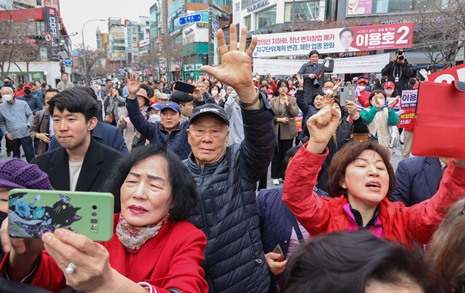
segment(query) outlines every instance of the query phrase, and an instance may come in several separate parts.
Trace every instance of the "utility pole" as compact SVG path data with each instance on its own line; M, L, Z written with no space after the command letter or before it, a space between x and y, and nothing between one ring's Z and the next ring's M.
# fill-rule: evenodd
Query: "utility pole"
M212 32L213 18L212 7L213 3L212 1L214 0L209 0L208 5L209 5L208 8L208 65L212 66L213 64L212 60L213 56L212 51Z

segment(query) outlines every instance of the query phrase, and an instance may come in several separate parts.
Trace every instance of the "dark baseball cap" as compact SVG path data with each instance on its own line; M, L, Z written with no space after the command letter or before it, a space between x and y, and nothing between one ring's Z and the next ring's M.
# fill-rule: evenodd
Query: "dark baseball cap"
M190 125L192 124L194 120L202 116L209 115L215 115L220 118L229 126L229 120L227 115L224 109L215 103L209 103L201 106L195 107L190 117L189 124Z
M166 104L161 104L160 110L161 112L166 109L170 109L178 113L182 113L181 112L179 105L177 103L169 101L170 102L164 103Z

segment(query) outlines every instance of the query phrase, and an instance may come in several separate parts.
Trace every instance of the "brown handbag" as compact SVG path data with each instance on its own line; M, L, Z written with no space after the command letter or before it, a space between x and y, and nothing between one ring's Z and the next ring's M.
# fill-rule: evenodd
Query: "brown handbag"
M371 134L369 133L353 133L352 136L353 141L356 142L368 142L370 139Z

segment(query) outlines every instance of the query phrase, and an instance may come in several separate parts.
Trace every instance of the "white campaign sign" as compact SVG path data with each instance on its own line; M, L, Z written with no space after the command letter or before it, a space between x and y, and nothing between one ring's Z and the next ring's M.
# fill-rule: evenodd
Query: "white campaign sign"
M334 69L332 73L336 74L355 73L375 73L380 72L389 61L389 53L385 54L358 57L334 59ZM254 61L254 67L253 72L257 72L261 75L265 75L269 73L273 75L291 75L297 73L303 64L309 61L307 60L270 59L255 58Z

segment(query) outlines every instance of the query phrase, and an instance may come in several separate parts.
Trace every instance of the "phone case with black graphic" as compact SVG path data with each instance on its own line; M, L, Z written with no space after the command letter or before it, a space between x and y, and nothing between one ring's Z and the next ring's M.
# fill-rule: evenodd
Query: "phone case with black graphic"
M14 189L9 192L8 211L8 234L14 238L41 238L45 232L52 232L58 228L65 228L86 236L95 241L106 241L110 240L113 234L113 214L114 198L112 193L56 191L40 190Z

